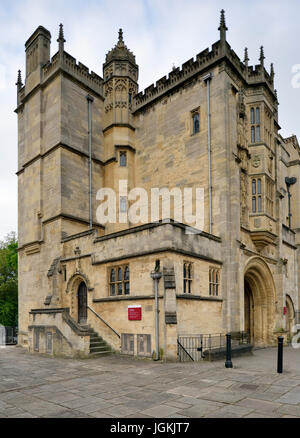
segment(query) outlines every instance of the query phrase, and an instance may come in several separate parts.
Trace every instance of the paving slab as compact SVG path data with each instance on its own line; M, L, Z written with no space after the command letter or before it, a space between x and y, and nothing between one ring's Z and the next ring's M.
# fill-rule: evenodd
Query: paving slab
M246 407L251 408L254 410L265 413L272 412L279 408L281 404L268 401L251 398L244 398L244 399L238 402L237 405Z
M246 392L242 392L232 391L226 388L226 391L222 391L218 388L202 394L199 398L214 401L225 403L235 403L241 400L247 396Z
M208 416L209 417L215 413L217 412L221 405L207 400L199 400L197 404L189 408L185 409L179 411L180 414L193 418L200 418Z
M158 406L142 411L141 414L143 414L147 415L151 417L158 418L165 417L171 415L175 415L179 410L179 408L171 406L165 405L158 405Z
M300 418L300 353L291 348L284 348L284 372L280 375L276 373L276 349L267 349L255 350L252 357L233 358L234 369L225 369L223 361L210 363L206 362L194 363L164 363L114 355L88 360L49 358L30 354L21 348L14 347L0 350L1 377L0 388L0 418L29 418L36 417L59 418L145 418L149 417L156 418L235 418L239 417L256 418Z

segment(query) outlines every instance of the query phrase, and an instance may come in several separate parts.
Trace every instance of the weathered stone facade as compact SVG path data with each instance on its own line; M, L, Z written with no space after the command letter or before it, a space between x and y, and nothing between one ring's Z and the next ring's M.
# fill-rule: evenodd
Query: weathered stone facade
M293 325L298 321L300 252L300 151L296 136L285 139L279 134L277 93L274 87L274 69L267 73L262 47L258 65L251 67L246 49L243 63L227 43L225 17L221 12L220 38L210 49L205 50L142 92L138 93L138 68L134 56L125 45L121 30L117 45L107 54L103 69L103 79L65 52L62 25L58 37L59 51L50 59L50 32L40 26L26 43L26 78L23 86L20 73L17 81L18 95L19 156L18 161L19 198L19 343L32 351L69 355L88 355L90 326L115 350L148 356L155 354L155 291L151 273L158 265L162 275L158 290L158 319L160 356L176 360L178 335L186 335L249 331L255 345L272 344L280 332L290 336ZM204 187L204 226L202 232L187 234L184 220L180 223L161 216L159 223L133 223L127 220L103 224L97 222L97 190L104 187L111 188L119 195L119 180L126 180L130 189L141 186L150 194L152 188ZM128 306L141 305L141 320L128 320ZM199 129L194 129L192 116L198 113ZM121 153L125 154L125 165L121 163ZM291 197L289 217L288 193Z

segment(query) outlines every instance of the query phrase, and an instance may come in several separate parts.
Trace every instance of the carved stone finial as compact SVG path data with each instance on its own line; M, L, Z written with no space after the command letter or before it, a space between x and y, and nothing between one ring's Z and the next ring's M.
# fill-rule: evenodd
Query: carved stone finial
M106 59L105 64L106 64L113 60L128 60L132 62L132 63L136 65L135 58L135 57L131 51L129 50L125 44L123 37L123 31L120 27L118 34L118 41L114 48L107 53L106 55Z
M64 38L63 24L60 24L59 27L59 36L57 40L57 41L59 44L59 51L63 51L64 49L64 44L66 41Z
M244 55L244 61L245 65L249 66L248 65L249 58L248 55L248 48L245 48Z
M17 81L15 85L18 87L18 90L23 86L21 74L21 70L18 70L18 74Z
M273 63L271 63L271 67L270 72L271 79L273 82L275 74L274 71L274 67Z
M262 45L260 48L260 57L259 59L262 66L264 66L264 60L265 58L264 53L264 49Z
M123 31L120 27L118 35L118 47L124 47Z
M223 8L221 11L220 25L218 29L220 32L220 40L225 41L226 39L226 31L229 29L226 27L225 16L225 12Z

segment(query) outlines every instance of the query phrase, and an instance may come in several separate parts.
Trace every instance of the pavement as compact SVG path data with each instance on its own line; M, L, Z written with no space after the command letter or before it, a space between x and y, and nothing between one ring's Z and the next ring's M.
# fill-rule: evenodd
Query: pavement
M54 358L30 354L22 348L14 346L0 349L0 418L31 418L35 417L58 418L211 418L285 418L300 417L300 351L289 347L284 347L284 374L276 374L277 348L255 349L253 355L233 359L233 369L225 369L224 361L189 363L165 363L144 359L115 355L83 360Z

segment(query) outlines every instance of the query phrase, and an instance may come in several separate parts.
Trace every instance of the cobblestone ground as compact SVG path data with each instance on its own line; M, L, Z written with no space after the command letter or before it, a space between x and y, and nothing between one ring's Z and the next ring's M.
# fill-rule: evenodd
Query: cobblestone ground
M225 369L223 361L212 363L162 363L115 355L94 359L81 360L50 358L29 354L19 347L8 347L0 350L0 418L9 417L51 417L142 418L188 418L261 417L265 418L282 417L300 417L300 351L287 346L284 350L284 373L280 375L276 373L277 348L255 350L253 356L233 359L234 369Z

